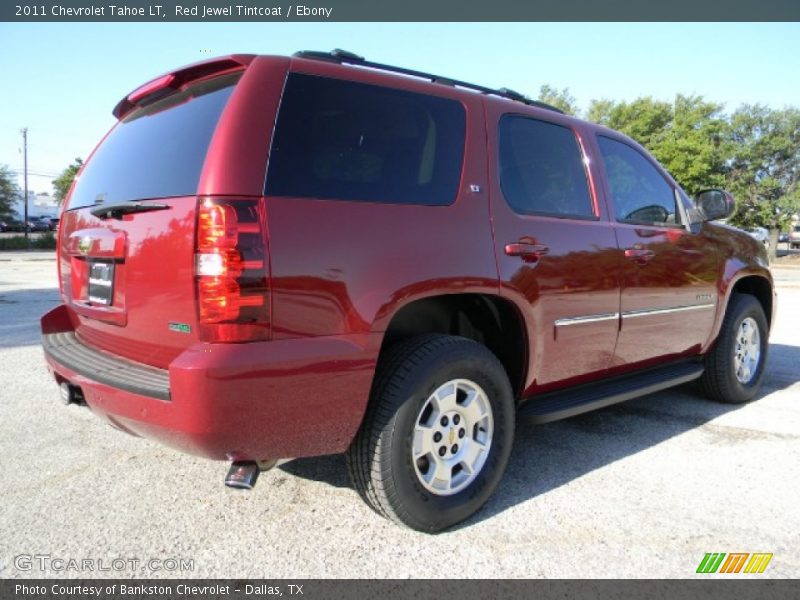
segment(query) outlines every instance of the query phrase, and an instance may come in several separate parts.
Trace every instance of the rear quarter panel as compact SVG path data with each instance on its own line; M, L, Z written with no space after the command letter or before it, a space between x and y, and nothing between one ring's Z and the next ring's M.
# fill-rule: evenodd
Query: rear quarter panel
M480 97L462 93L445 86L432 87L418 80L360 69L348 69L346 75L349 80L453 98L462 103L466 112L467 126L462 176L455 202L448 206L428 206L286 197L266 197L272 275L273 339L384 331L396 310L415 300L433 295L472 292L497 294L498 286L488 204L484 121ZM293 60L292 71L342 78L342 67L321 61Z

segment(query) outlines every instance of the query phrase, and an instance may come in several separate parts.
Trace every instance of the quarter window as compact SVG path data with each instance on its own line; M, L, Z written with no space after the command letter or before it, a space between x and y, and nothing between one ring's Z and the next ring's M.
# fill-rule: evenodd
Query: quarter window
M598 136L598 142L603 159L613 202L615 207L615 213L617 221L638 224L673 225L681 223L673 189L650 161L637 150L626 144L604 136Z
M291 74L286 83L271 150L265 193L272 195L409 204L444 205L452 203L457 195L464 151L466 113L463 106L454 100L371 85L302 74Z
M507 201L515 212L525 214L538 214L565 217L594 218L594 214L587 181L587 176L580 148L575 135L569 128L543 121L517 116L506 116L501 120L499 130L499 163L502 191Z

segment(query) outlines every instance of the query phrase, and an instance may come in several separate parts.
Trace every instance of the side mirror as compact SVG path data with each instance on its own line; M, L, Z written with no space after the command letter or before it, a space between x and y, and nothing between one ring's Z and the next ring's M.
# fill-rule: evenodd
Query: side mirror
M695 204L699 214L697 222L709 221L728 218L735 212L735 202L733 196L728 192L718 189L710 189L699 192L696 197Z

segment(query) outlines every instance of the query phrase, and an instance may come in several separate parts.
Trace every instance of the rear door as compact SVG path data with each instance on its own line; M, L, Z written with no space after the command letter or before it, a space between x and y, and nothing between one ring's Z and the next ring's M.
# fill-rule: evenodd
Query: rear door
M583 134L572 121L554 113L518 114L502 112L496 104L487 103L490 147L498 150L490 164L493 171L491 200L497 258L503 294L511 299L526 312L530 349L528 394L544 388L560 386L606 370L610 365L619 326L619 256L614 232L594 190L592 167L584 152Z

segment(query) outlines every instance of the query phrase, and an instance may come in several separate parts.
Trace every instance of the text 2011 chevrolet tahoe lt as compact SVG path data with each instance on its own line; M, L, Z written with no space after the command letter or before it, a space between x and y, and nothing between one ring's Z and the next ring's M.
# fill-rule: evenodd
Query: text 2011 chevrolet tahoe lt
M113 110L118 121L85 164L66 202L57 241L62 304L42 317L43 349L65 401L84 404L115 427L189 452L233 463L227 483L247 488L275 459L345 452L355 488L377 511L416 530L438 531L468 517L483 505L499 482L511 451L516 421L549 422L698 378L708 397L733 404L752 399L761 385L775 300L764 248L755 240L713 220L731 215L734 201L724 190L707 190L692 200L642 147L619 133L576 119L514 93L365 61L350 53L338 51L285 57L232 55L184 67L153 80L126 96Z

